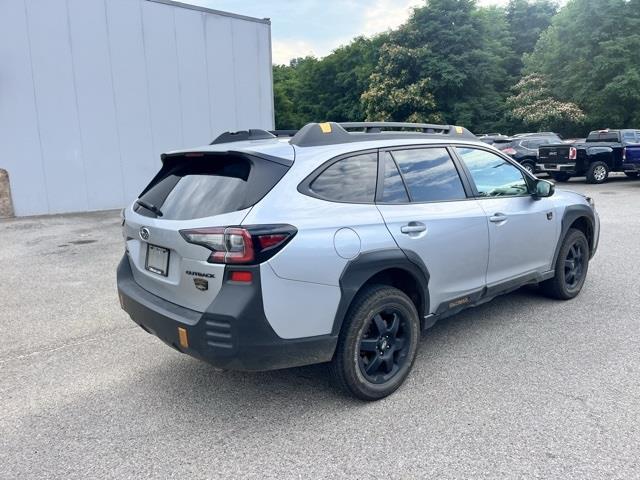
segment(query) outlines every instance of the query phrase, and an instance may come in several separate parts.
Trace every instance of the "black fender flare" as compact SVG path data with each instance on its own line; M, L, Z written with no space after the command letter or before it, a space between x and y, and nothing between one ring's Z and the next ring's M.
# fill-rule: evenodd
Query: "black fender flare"
M404 251L398 248L389 248L363 253L354 259L349 261L343 270L339 281L341 293L341 297L335 315L332 331L332 335L339 335L344 319L353 300L364 284L372 277L378 273L391 268L400 269L405 271L414 277L422 294L422 312L426 315L429 311L429 302L428 285L430 277L429 271L419 256L414 251Z
M591 207L581 204L576 205L567 206L564 212L561 224L561 230L554 254L552 266L555 269L557 259L560 249L570 227L576 220L582 217L586 219L589 224L591 229L595 234L595 215ZM595 239L588 239L590 250L590 254L593 255L593 246Z

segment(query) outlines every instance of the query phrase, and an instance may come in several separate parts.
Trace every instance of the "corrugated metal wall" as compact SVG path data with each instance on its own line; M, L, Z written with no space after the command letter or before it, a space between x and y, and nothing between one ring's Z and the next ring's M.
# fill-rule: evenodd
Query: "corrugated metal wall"
M268 21L255 21L147 0L0 0L0 168L8 169L16 215L28 215L119 208L135 198L159 167L161 153L172 149L207 144L221 131L251 128L273 128L270 28Z

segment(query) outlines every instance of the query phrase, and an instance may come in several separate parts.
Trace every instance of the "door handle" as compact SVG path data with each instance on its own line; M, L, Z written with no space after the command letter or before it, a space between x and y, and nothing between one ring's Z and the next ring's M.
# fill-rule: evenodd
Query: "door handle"
M417 233L423 232L426 231L426 225L420 222L408 222L410 223L401 227L401 232L406 234Z
M508 216L502 213L499 212L489 217L490 222L495 223L500 223L506 221L508 218Z

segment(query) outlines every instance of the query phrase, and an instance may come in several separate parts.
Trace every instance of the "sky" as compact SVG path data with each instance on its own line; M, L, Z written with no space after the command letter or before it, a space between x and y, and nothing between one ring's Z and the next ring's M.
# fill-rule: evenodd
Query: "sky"
M368 36L395 28L404 22L409 16L413 7L423 4L425 0L181 0L182 2L254 17L271 19L272 33L273 62L277 64L288 64L291 59L309 55L323 57L339 46L347 43L356 36L363 35ZM504 5L509 0L479 0L480 5Z

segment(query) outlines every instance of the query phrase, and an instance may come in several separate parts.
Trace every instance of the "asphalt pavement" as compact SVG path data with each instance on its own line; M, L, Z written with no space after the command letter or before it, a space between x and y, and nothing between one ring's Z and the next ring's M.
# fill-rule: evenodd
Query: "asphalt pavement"
M552 478L640 478L640 183L617 175L607 184L592 187L579 178L562 187L592 195L603 224L600 245L581 295L568 303L546 299L533 288L525 288L439 323L424 335L413 371L404 386L391 397L372 404L352 400L333 388L324 365L264 373L222 371L174 351L135 325L118 306L114 271L123 251L118 211L0 220L0 478L133 478Z

